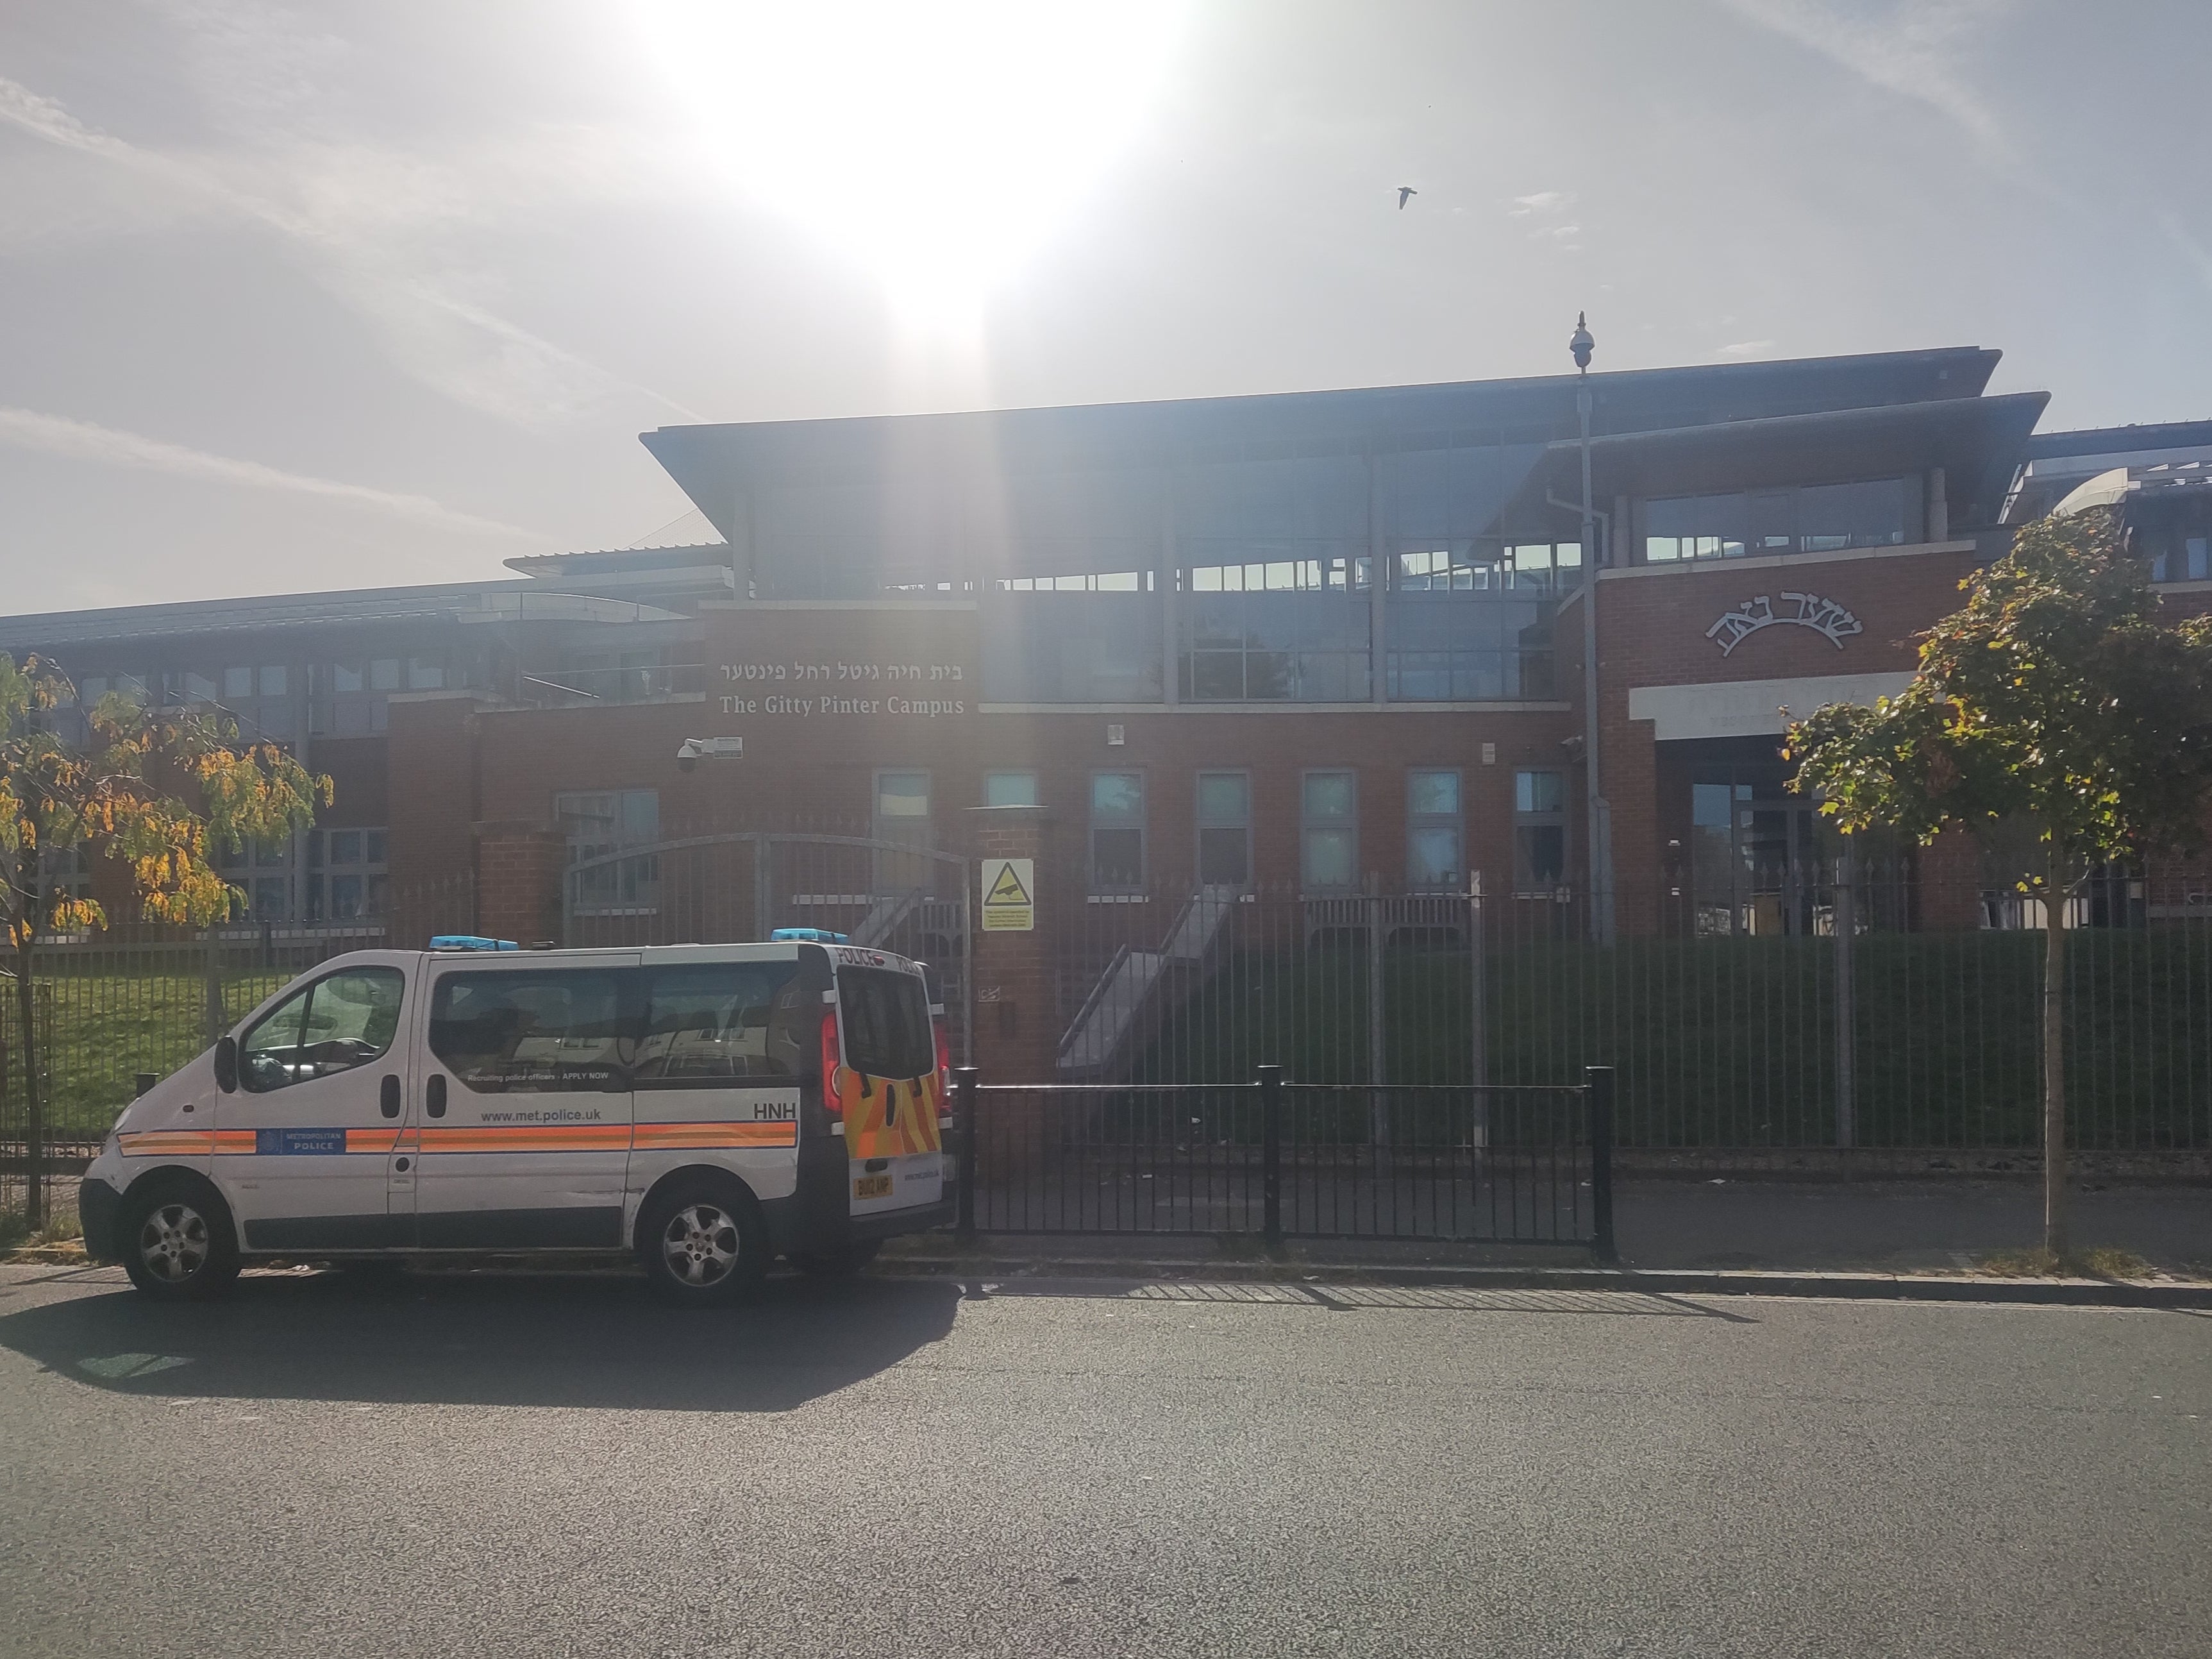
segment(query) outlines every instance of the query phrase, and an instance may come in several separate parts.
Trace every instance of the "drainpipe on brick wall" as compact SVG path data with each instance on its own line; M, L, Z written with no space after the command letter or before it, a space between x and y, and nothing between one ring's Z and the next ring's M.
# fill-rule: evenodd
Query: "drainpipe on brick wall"
M1581 441L1581 535L1583 592L1584 748L1589 932L1593 943L1610 944L1613 937L1613 878L1608 805L1601 793L1598 708L1597 608L1599 562L1592 489L1591 434L1592 397L1587 383L1589 337L1578 318L1577 359L1582 377L1576 397Z

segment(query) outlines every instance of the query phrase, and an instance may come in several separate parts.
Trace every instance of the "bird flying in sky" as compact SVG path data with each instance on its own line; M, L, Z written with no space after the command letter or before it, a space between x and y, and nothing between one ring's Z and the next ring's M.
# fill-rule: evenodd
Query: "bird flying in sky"
M1398 191L1398 207L1401 211L1407 204L1408 198L1418 193L1414 187L1406 186L1399 186Z

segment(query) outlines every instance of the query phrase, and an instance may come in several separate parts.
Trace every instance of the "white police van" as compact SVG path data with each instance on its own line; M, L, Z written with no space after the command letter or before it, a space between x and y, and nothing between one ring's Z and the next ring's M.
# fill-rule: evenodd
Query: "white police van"
M131 1104L86 1174L79 1201L89 1254L123 1263L142 1292L161 1297L201 1297L222 1288L252 1256L422 1259L442 1252L634 1251L670 1298L703 1305L742 1296L780 1255L811 1272L851 1271L886 1238L950 1220L952 1172L944 1150L951 1083L945 1026L921 964L894 954L827 941L832 935L743 945L524 951L479 939L425 951L362 951L336 957L289 983L209 1050Z

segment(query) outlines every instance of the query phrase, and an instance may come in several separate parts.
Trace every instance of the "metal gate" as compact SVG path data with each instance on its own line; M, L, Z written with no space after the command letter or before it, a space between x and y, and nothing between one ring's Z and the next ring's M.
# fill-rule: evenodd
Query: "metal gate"
M854 944L906 955L927 965L948 1015L955 1054L972 1061L973 988L969 860L907 842L812 832L740 831L684 836L577 859L568 866L562 885L561 941L570 947L730 943L766 939L773 928L803 926L844 934Z
M1592 1067L1578 1087L1288 1084L1277 1066L1262 1066L1250 1084L981 1085L973 1067L956 1073L962 1231L1257 1236L1273 1247L1290 1237L1424 1240L1577 1246L1612 1259L1613 1072Z

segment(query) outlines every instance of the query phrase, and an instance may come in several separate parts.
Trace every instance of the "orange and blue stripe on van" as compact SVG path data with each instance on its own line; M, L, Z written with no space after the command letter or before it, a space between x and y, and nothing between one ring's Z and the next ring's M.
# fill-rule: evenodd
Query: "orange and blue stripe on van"
M167 1130L125 1133L118 1137L119 1150L127 1157L165 1157L386 1154L403 1150L442 1153L495 1153L788 1148L797 1145L796 1121L718 1121L626 1124L509 1125L286 1130Z

